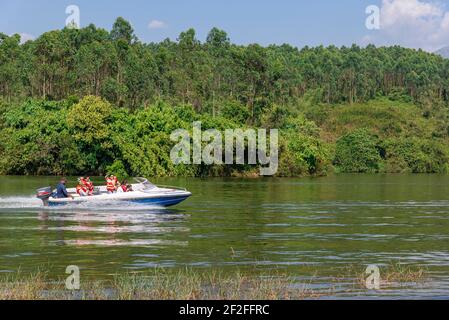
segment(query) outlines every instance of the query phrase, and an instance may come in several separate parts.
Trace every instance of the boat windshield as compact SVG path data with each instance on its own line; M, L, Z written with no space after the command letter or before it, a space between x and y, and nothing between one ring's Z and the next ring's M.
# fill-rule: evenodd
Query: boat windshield
M139 177L133 179L139 184L143 185L144 188L142 189L146 190L150 190L156 188L156 186L150 182L145 178Z

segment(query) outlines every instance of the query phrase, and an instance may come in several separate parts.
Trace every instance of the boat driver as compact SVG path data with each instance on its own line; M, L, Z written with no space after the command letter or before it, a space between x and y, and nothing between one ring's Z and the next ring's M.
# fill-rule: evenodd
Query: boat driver
M67 181L66 178L62 178L57 186L56 191L56 198L73 198L73 197L69 195L67 190L66 185Z

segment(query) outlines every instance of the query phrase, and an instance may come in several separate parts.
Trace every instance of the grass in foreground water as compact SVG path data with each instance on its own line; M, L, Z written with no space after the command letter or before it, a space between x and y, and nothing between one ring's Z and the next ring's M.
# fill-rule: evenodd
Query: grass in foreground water
M312 289L313 280L308 284L304 285L298 284L297 279L280 273L250 275L239 272L225 273L221 271L185 269L177 270L155 269L147 273L115 275L110 281L82 281L80 291L70 291L65 288L65 280L51 281L45 272L40 271L27 275L19 273L12 275L0 276L0 300L61 300L70 299L93 300L237 300L289 300L316 299L334 294L333 289L319 290ZM422 282L426 279L427 270L420 268L414 268L395 264L386 267L382 274L382 288L393 286L400 286L401 283ZM334 278L335 286L344 278L353 281L353 291L360 291L364 286L366 276L354 268L348 268L344 277Z

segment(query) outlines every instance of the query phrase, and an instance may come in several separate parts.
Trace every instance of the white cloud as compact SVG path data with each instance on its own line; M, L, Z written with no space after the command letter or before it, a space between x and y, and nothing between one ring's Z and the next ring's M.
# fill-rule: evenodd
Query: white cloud
M437 19L442 16L443 11L439 4L435 3L428 3L417 0L383 0L381 11L381 23L382 27L386 28L400 24L430 23L433 19Z
M19 33L19 34L21 38L20 43L22 44L30 40L34 40L35 38L36 37L30 34L24 33Z
M449 45L449 13L441 3L434 0L383 0L380 12L380 30L374 31L362 39L362 43L370 42L379 45L388 45L397 44L408 47L415 48L421 48L428 51L434 51L442 47Z
M158 20L153 20L148 24L148 28L151 29L159 29L167 27L167 24L165 22Z

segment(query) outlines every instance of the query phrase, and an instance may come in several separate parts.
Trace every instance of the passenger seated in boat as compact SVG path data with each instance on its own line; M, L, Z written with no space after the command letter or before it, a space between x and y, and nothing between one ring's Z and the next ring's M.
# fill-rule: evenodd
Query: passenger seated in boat
M110 176L106 176L107 190L108 194L112 194L116 192L117 190L117 182L118 182L117 178L113 175L108 175Z
M85 181L84 179L84 184L87 190L88 194L88 196L92 196L94 193L94 184L91 182L90 177L86 177Z
M117 182L116 187L117 190L115 191L118 193L124 193L125 191L123 189L121 184L119 183L121 182Z
M86 178L82 177L78 179L78 184L76 188L76 192L77 192L79 196L83 197L88 196L88 187L87 189L85 179Z
M117 192L126 192L124 193L129 192L133 190L130 190L130 186L127 181L128 180L123 180L118 188ZM119 191L120 190L122 191Z

